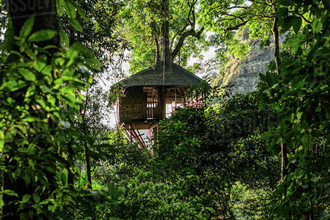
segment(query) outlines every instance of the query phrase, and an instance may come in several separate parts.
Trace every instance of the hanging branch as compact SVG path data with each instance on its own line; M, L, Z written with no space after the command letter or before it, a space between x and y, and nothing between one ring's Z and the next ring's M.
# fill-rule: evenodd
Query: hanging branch
M197 0L193 0L195 1L189 2L188 1L189 11L187 18L187 22L189 22L181 29L180 34L181 34L180 38L173 51L171 55L172 60L176 57L183 46L184 42L187 37L192 36L198 39L199 39L205 28L203 27L198 31L195 30L196 23L195 10L195 6L197 2ZM190 30L186 30L186 29L190 24ZM178 35L175 35L173 39L176 39L174 38ZM172 40L172 44L174 41L175 40Z

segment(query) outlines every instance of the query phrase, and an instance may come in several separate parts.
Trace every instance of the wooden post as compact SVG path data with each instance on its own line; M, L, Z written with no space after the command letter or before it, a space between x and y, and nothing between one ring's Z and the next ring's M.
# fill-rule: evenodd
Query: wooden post
M166 116L166 107L167 95L167 91L165 88L164 90L160 89L160 104L161 110L160 108L161 112L161 119L165 118Z

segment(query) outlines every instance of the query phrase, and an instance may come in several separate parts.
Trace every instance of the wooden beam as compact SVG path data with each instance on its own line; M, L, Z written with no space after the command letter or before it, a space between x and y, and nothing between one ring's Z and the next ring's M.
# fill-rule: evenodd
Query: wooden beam
M146 143L144 141L141 134L140 134L139 130L136 130L136 131L138 135L138 137L143 146L143 148L147 149Z
M166 107L167 91L165 87L164 91L161 87L160 90L160 98L161 114L161 119L165 118L166 116Z
M143 130L144 129L148 129L156 122L154 121L146 121L148 122L143 121L143 122L141 121L139 122L134 122L128 125L129 124L125 124L124 127L129 130L131 128Z

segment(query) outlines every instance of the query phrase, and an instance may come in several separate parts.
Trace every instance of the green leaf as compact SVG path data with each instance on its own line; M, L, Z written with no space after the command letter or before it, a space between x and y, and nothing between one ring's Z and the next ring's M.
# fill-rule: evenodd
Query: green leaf
M46 46L42 48L46 50L51 49L57 49L57 47L53 45L46 45Z
M273 132L266 132L262 134L261 135L261 139L267 141L272 137L274 136Z
M84 61L86 62L86 66L91 69L99 70L101 69L101 65L99 61L97 59L93 58L85 58Z
M63 84L63 79L61 78L59 78L54 81L55 85L60 86Z
M72 2L67 0L65 0L64 2L63 0L63 5L67 15L68 15L68 16L70 20L75 18L76 16L75 8Z
M12 190L4 190L0 192L2 193L0 194L5 194L9 196L14 196L18 198L18 194Z
M309 148L310 140L310 136L308 134L304 134L304 135L301 139L302 145L305 150L307 150L308 146Z
M40 30L42 31L38 31L32 34L31 35L28 39L29 42L35 42L46 41L51 39L57 35L57 31L51 30Z
M35 169L36 161L31 159L28 159L29 167L30 165L31 169ZM27 149L27 153L29 153L29 149Z
M299 47L303 46L305 44L306 40L306 36L300 32L298 32L296 36L292 38L287 41L287 45L292 46L294 51L297 51Z
M297 34L301 28L302 23L302 19L298 17L295 17L293 24L293 28L295 33Z
M31 195L29 194L25 194L23 197L21 202L24 203L28 202L31 197Z
M86 20L88 20L87 15L86 17L86 13L79 5L75 4L75 6L77 10L77 11L80 15L80 16Z
M283 28L282 32L286 32L287 31L291 28L293 19L294 19L294 16L289 16L287 17L286 17L284 21Z
M88 83L91 84L93 83L93 76L91 74L88 79Z
M321 28L322 30L322 25L321 21L320 21L316 18L315 17L312 23L312 25L313 33L317 33L320 32Z
M73 57L71 56L77 57L78 54L75 53L79 52L78 53L83 50L84 50L84 47L81 42L74 42L76 43L72 44L72 47L71 45L69 49L66 53L66 57L69 58Z
M37 120L38 118L30 116L31 117L26 117L21 120L24 122L33 122ZM22 149L21 147L20 149Z
M261 73L259 73L260 80L264 82L266 82L266 78L265 74Z
M5 136L3 131L1 129L0 131L0 151L2 152L3 147L5 142Z
M47 56L43 55L40 56L36 59L38 60L34 62L33 65L34 69L39 72L42 71L43 68L45 68L47 61Z
M26 20L21 28L19 36L20 40L20 44L21 46L27 37L31 32L33 27L34 21L34 16L31 16L30 18Z
M36 54L34 52L31 48L32 47L27 47L29 48L25 48L25 53L33 60L37 60ZM22 51L23 53L23 50Z
M35 81L36 79L35 74L30 71L24 68L22 68L18 70L20 74L24 77L25 80L30 81Z
M78 56L81 51L85 50L85 48L82 44L81 42L75 42L72 46L71 45L69 49L66 53L66 57L69 59L67 63L66 62L66 67L67 67L71 66L74 62L75 60Z
M69 22L73 28L75 28L77 31L82 32L83 32L83 29L79 22L75 19L70 19Z
M37 99L36 102L39 103L42 108L45 109L46 107L45 101L42 99Z
M72 85L67 85L69 86L62 87L62 89L60 91L64 94L65 93L69 93L75 90L76 88L76 87Z
M59 31L60 37L60 41L62 46L67 47L69 46L69 39L66 33L63 29L60 29Z
M36 203L39 203L40 201L40 197L37 193L33 193L33 198Z
M49 203L51 201L47 200L43 200L40 204L40 205L44 205Z
M300 122L300 120L303 114L303 112L297 112L297 118Z
M68 170L66 169L64 169L62 174L61 175L61 180L63 184L67 185L68 183Z
M54 104L55 106L56 98L51 96L51 97L48 98L48 102L53 106Z
M49 75L51 72L53 68L51 65L46 66L44 69L42 69L41 73L47 75Z
M58 16L63 16L64 11L63 8L63 3L64 5L63 0L56 0L56 2L57 12Z

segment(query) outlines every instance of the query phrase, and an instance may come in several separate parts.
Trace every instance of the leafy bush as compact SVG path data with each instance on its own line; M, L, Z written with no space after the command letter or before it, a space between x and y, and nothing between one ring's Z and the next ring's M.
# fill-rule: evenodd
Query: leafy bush
M0 146L3 151L1 159L1 170L5 176L3 197L7 204L1 203L6 206L13 216L24 218L45 217L74 203L71 193L71 188L68 182L69 176L75 172L74 162L75 156L72 152L73 145L67 144L78 139L78 132L72 128L68 118L63 109L70 109L70 118L78 117L83 97L79 92L85 89L92 79L89 73L91 69L98 68L98 63L80 43L76 43L66 50L61 50L51 45L40 47L36 46L37 42L46 41L56 36L58 32L51 30L42 30L31 34L34 21L34 17L30 17L23 25L19 38L14 41L15 49L8 51L1 56L0 69L1 82L0 93L0 135L1 139ZM7 34L12 33L10 28Z
M204 206L213 208L212 216L234 217L233 208L237 201L232 190L232 186L239 182L244 189L242 193L251 190L268 191L275 188L279 180L279 161L277 156L273 156L267 151L266 146L260 135L263 131L267 131L267 127L276 124L277 116L267 109L258 109L258 103L255 93L245 95L238 95L230 98L220 97L220 104L212 105L203 109L186 108L177 110L171 118L161 121L158 138L159 142L153 146L155 157L152 161L158 175L165 180L177 180L188 174L198 177L198 181L194 181L190 187L182 193L186 196L197 196L201 198L201 202ZM259 206L265 206L264 202L259 201ZM254 214L260 215L261 209ZM253 201L258 204L256 196ZM255 210L251 207L251 212Z

